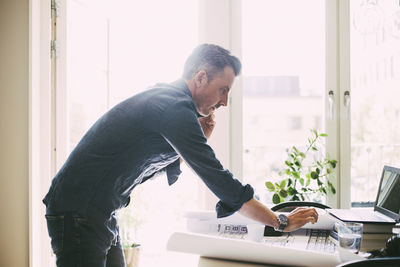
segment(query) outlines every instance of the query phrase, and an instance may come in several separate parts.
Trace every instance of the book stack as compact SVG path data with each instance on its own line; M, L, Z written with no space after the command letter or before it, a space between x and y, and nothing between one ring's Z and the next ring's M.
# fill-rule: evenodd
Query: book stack
M391 237L396 234L400 233L400 224L380 223L363 223L363 233L361 245L361 251L365 251L378 250L386 246L386 241ZM338 235L336 227L334 226L331 232L331 237L337 241L338 239ZM342 222L336 218L334 218L337 222Z

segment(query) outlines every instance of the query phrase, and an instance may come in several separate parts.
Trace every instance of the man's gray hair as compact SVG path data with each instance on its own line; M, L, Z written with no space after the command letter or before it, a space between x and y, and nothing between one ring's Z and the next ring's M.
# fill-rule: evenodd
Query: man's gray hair
M240 75L241 67L241 63L239 59L231 54L231 52L219 46L211 44L201 44L193 50L192 54L188 57L185 63L182 77L187 80L193 77L197 73L201 70L206 70L209 80L211 80L219 73L223 71L226 66L232 67L236 76Z

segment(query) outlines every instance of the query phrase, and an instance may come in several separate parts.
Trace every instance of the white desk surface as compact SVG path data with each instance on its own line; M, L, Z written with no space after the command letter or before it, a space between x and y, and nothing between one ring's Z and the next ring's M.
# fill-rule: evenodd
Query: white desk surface
M251 263L241 262L225 260L215 259L203 257L199 257L198 265L195 267L266 267L279 266L277 265L270 265Z

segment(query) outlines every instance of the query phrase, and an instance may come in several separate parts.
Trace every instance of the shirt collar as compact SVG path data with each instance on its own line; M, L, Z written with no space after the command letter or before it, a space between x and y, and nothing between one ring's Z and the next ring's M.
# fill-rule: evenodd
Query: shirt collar
M198 118L201 117L205 117L201 115L200 115L197 110L195 104L194 105L192 94L186 82L183 78L181 78L171 83L171 85L175 86L182 89L183 92L192 98L192 101L194 109Z

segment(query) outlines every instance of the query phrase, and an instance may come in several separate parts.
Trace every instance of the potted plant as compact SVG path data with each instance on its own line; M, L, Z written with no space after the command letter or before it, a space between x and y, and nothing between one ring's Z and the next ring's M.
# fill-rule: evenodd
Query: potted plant
M125 258L126 266L129 267L137 267L139 266L140 252L140 244L135 243L123 242L122 246L123 246Z
M121 237L121 241L124 252L126 264L127 267L139 267L140 251L141 246L137 241L137 232L140 227L142 220L136 216L134 216L131 208L127 207L119 211L120 233Z
M284 168L277 173L283 178L277 182L267 181L265 185L269 191L273 193L272 202L275 204L286 201L310 201L312 197L316 197L311 201L320 201L321 196L326 195L330 192L335 195L336 190L330 180L332 177L333 171L336 167L337 161L329 158L329 155L322 153L324 147L320 140L328 136L326 133L319 133L314 129L311 130L312 135L303 151L295 146L286 149L287 157L284 163Z

